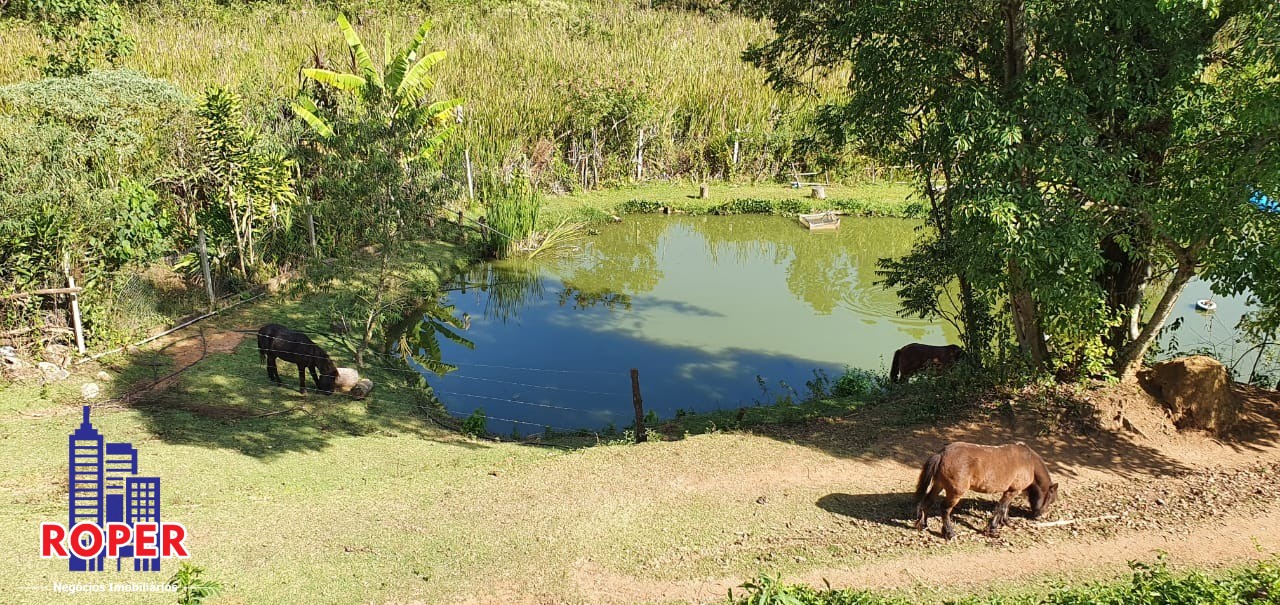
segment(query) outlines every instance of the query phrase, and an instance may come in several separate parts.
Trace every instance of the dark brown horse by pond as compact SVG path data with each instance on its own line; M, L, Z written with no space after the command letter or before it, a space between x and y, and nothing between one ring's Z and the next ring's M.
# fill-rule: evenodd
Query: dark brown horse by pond
M893 357L890 375L892 382L903 382L913 375L930 367L934 367L940 370L952 366L963 356L964 352L962 348L956 345L936 346L917 343L911 343L897 350Z
M258 332L258 347L260 358L266 360L268 376L272 381L283 384L276 365L276 358L297 364L299 373L300 392L306 394L305 382L306 372L309 368L317 389L322 393L328 395L333 393L338 371L336 366L325 351L315 344L304 334L286 328L277 324L268 324L261 327Z
M924 464L918 479L916 494L916 529L926 529L929 501L945 490L946 494L943 512L943 537L949 540L956 536L951 521L951 512L966 491L972 490L983 493L1004 493L986 530L993 537L997 535L1000 527L1008 523L1008 510L1012 499L1021 493L1026 493L1031 509L1031 518L1037 518L1049 510L1057 498L1058 485L1051 481L1047 468L1041 457L1023 443L994 446L977 445L963 442L954 442L946 445Z

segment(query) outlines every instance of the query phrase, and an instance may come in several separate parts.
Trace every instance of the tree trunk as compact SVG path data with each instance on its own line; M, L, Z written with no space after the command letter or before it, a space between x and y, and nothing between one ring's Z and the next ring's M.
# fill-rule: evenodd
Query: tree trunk
M1107 307L1124 319L1123 323L1112 328L1104 338L1104 344L1116 351L1120 351L1139 336L1143 296L1150 274L1150 261L1143 259L1135 258L1121 248L1114 237L1108 237L1102 241L1102 253L1106 263L1098 280L1107 298Z
M1040 370L1044 368L1049 357L1042 327L1040 323L1037 307L1030 291L1025 287L1025 275L1016 261L1010 260L1008 264L1010 299L1016 336L1023 354L1029 358L1033 369Z
M1136 374L1141 368L1147 351L1157 335L1166 322L1186 285L1195 274L1195 264L1185 258L1179 260L1178 268L1156 307L1152 317L1138 336L1122 350L1115 363L1115 370L1123 382L1132 382L1136 380Z
M246 205L246 210L243 223L244 235L247 250L249 265L252 266L256 264L256 257L254 249L253 232L253 212L254 204L251 198Z
M1025 274L1015 259L1009 259L1008 264L1009 294L1016 336L1022 353L1030 360L1033 369L1038 370L1044 369L1049 357L1035 299L1026 283ZM1011 103L1017 98L1017 85L1026 72L1028 48L1026 26L1025 2L1021 0L1001 0L1000 7L1005 26L1004 63L1004 94ZM1025 167L1017 170L1017 179L1026 195L1038 195L1037 180L1030 170ZM1017 145L1019 155L1032 144L1025 135Z
M986 354L991 340L989 314L985 308L980 308L971 284L967 278L961 275L958 279L962 309L961 314L964 327L962 338L966 351L976 359L976 364L980 366L986 366Z
M1006 37L1004 53L1005 57L1005 86L1012 87L1024 75L1026 68L1027 43L1025 13L1025 2L1021 0L1002 0L1001 5L1002 16L1004 20Z
M232 187L228 185L226 193L227 197L226 201L230 220L232 225L232 230L236 240L237 250L237 257L242 276L247 279L247 274L245 262L245 250L240 225L235 207L234 193Z

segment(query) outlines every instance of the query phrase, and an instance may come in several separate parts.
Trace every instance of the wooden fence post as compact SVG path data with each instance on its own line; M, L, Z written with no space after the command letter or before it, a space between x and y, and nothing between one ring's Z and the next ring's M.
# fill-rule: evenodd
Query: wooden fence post
M700 199L710 199L709 185L705 184L700 185L699 195Z
M469 200L474 200L474 194L473 171L471 159L469 153L469 147L464 149L464 156L466 164L466 172L468 192L468 196Z
M636 418L635 423L635 442L639 443L647 441L647 437L644 425L644 414L638 375L638 369L632 368L630 371L632 385L633 403Z
M78 294L73 291L70 295L70 304L75 338L78 352L82 355L86 353L81 319L78 303ZM76 288L75 280L68 271L67 276L68 288Z
M312 253L314 257L318 257L318 252L315 232L314 217L312 212L308 211L307 218L309 241Z
M643 179L643 158L644 136L644 130L642 127L638 132L638 137L636 151L636 180L638 181Z
M198 234L199 254L210 307L214 306L216 301L214 293L209 264L206 243L206 235L204 229L200 228Z

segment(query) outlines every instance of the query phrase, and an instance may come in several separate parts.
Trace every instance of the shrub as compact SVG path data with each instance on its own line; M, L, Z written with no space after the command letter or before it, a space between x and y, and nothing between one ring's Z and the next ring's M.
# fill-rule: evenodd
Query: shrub
M472 414L463 421L462 428L463 432L474 437L480 437L487 434L487 417L482 408L476 408Z
M883 376L862 368L848 368L836 381L831 391L832 395L842 397L848 397L863 396L882 389L885 381Z
M150 185L180 175L179 152L189 141L190 114L187 99L171 84L126 71L97 71L83 76L49 79L0 87L0 259L0 292L18 292L65 285L64 267L87 289L80 300L90 341L114 338L111 326L116 272L173 251L178 246L174 206L166 192ZM35 306L16 303L6 306L3 321L8 325L41 326L41 319Z

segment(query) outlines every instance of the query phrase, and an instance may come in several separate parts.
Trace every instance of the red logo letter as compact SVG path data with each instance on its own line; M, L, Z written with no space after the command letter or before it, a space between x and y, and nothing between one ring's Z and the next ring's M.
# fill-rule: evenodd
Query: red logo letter
M75 556L85 559L94 558L100 553L103 547L103 534L101 528L91 522L81 522L72 527L69 533L70 549Z
M134 556L139 559L148 558L154 558L158 556L157 539L158 523L148 522L135 524L134 528L135 536L135 549Z
M178 523L162 523L162 557L188 558L188 554L183 543L186 534L184 526Z
M41 558L68 558L68 553L63 543L66 536L66 529L61 523L46 523L40 524L41 534Z
M107 557L119 557L119 547L129 545L132 538L132 532L130 527L123 523L112 522L107 524L106 531L106 539Z

